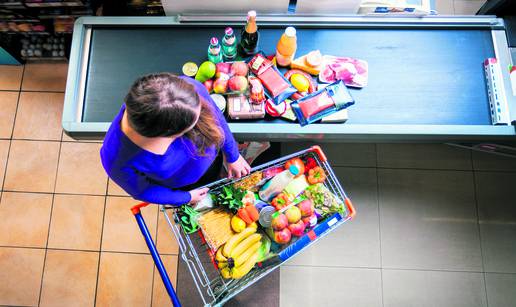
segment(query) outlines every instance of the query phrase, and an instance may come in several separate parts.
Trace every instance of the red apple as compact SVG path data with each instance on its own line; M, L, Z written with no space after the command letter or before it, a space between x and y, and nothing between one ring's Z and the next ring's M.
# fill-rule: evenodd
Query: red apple
M289 224L297 223L301 218L301 213L300 209L295 206L292 206L285 211L285 214L288 220Z
M292 235L299 237L303 235L304 234L305 226L304 222L301 220L300 219L297 223L291 224L288 227Z
M227 90L228 84L228 80L224 78L217 78L213 84L213 91L218 94L225 94Z
M229 79L228 84L229 90L233 92L243 92L247 90L248 84L247 78L246 78L242 76L234 76Z
M216 64L216 77L218 78L222 75L224 74L229 76L230 75L231 67L231 63L225 63L221 62Z
M284 228L284 229L276 231L274 231L274 241L279 244L285 244L291 241L291 233L288 228Z
M300 209L302 217L306 217L311 216L314 212L315 209L312 200L308 199L305 199L296 206Z
M305 226L305 228L309 228L315 226L317 223L317 218L315 214L310 215L312 216L303 217L302 220Z
M213 91L213 82L214 84L213 80L210 79L210 80L205 81L203 84L206 88L209 94L210 93Z
M273 217L272 221L271 222L271 227L275 230L281 230L287 227L288 225L288 220L286 216L282 213L280 213L276 215L278 216Z
M247 76L248 72L248 68L246 63L244 62L234 62L231 66L231 67L230 71L231 75L240 76Z

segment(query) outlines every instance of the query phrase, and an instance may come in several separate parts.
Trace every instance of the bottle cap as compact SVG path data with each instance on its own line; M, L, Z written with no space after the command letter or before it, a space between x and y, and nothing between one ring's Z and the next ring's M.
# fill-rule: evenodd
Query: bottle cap
M287 36L292 37L296 36L296 29L293 27L287 27L285 31L285 33Z
M298 175L300 171L298 167L294 165L290 165L289 170L293 175Z
M252 17L256 17L256 11L252 10L247 12L249 13L247 14L248 18Z
M212 37L210 40L210 44L213 45L218 45L219 43L218 39L216 37Z
M229 36L233 35L233 29L231 27L227 27L226 29L225 27L225 35Z

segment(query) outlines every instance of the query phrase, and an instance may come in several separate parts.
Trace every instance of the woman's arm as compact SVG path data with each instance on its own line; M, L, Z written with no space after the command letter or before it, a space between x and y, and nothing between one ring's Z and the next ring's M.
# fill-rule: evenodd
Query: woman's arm
M143 174L139 174L131 168L127 167L122 169L118 172L110 172L110 178L135 199L145 202L157 204L163 204L180 205L188 203L191 201L191 194L188 192L170 189L153 183Z

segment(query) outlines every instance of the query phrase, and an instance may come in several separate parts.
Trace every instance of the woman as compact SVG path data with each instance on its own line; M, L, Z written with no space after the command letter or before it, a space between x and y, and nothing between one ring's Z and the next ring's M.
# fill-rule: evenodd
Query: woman
M178 205L197 202L207 195L208 189L196 189L195 187L205 184L216 179L224 160L230 178L248 175L251 167L239 153L237 145L222 114L203 85L195 80L185 77L178 77L169 73L159 73L143 76L135 81L125 99L125 103L111 125L107 133L100 153L103 166L110 178L135 199L149 203Z

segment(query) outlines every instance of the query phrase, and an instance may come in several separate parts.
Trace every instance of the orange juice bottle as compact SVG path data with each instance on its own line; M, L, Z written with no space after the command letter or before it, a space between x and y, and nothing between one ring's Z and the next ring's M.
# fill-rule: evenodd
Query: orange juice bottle
M294 57L297 48L297 44L296 29L293 27L287 27L285 31L282 35L277 45L276 56L276 61L279 66L289 66Z

